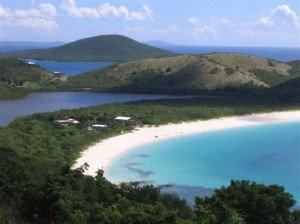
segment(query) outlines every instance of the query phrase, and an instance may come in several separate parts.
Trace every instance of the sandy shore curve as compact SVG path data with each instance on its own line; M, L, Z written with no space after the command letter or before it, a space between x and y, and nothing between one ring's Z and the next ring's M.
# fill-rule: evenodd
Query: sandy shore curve
M173 124L162 125L157 127L151 126L147 126L137 129L132 132L123 134L107 139L101 141L91 146L85 150L77 160L73 168L77 168L83 165L85 162L89 164L89 168L85 173L85 174L94 176L96 171L99 169L107 170L110 163L118 156L136 147L154 142L182 136L205 133L209 132L235 128L276 123L299 121L300 123L300 111L289 111L285 112L277 112L257 114L230 117L226 117L208 120L203 120Z

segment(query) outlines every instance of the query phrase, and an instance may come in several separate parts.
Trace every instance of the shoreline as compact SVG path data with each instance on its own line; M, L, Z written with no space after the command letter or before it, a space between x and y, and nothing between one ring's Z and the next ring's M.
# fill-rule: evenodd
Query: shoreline
M100 169L107 171L114 159L126 152L133 150L137 147L153 143L159 141L191 135L198 134L203 134L208 132L219 131L228 129L263 125L287 122L300 121L300 111L288 111L284 112L278 112L254 114L239 116L215 118L216 119L194 121L175 124L169 124L158 126L146 126L136 129L132 132L122 134L111 138L105 139L87 148L76 161L72 168L77 168L83 165L85 162L89 164L89 168L85 172L85 174L95 176L97 170Z

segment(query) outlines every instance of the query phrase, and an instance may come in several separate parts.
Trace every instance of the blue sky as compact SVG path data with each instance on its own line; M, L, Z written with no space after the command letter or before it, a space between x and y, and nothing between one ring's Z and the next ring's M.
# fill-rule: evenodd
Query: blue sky
M173 43L188 45L259 46L300 47L300 0L294 0L163 0L104 0L8 0L0 0L0 40L21 41L63 41L67 42L86 37L104 34L118 34L125 35L140 41L160 40Z

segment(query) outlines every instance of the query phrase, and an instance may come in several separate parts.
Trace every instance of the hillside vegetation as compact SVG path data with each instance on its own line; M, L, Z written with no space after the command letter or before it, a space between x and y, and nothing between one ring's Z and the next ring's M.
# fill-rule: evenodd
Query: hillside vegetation
M123 91L127 92L170 93L197 93L204 90L231 89L246 89L266 87L271 87L295 77L300 76L300 74L292 65L253 56L233 54L210 54L206 55L187 55L154 59L148 59L118 64L114 66L93 71L71 77L61 88L79 90L88 89L94 91Z
M129 61L148 58L157 58L175 55L174 53L144 44L138 42L134 40L124 36L116 35L102 35L78 40L58 47L46 49L38 50L20 51L3 54L4 57L30 58L34 59L58 61L110 61L112 62Z
M96 177L83 175L86 166L76 170L70 170L70 167L86 147L96 142L112 136L131 131L136 127L146 125L158 125L203 119L274 111L299 109L299 103L289 102L290 98L280 101L274 98L217 98L203 98L172 100L165 100L133 102L124 104L115 104L37 114L16 119L7 127L0 129L0 223L66 223L85 224L94 223L117 224L138 224L142 223L173 224L245 224L267 223L282 224L297 224L299 220L299 212L293 212L292 207L295 203L292 196L281 187L275 185L265 186L245 181L233 181L229 187L218 189L212 198L197 199L194 208L189 208L186 202L173 195L166 195L159 193L159 189L152 186L140 186L135 183L116 185L105 179L100 169ZM75 118L81 122L75 126L58 125L55 119ZM103 123L109 125L104 131L86 131L89 126L95 123ZM113 118L120 115L133 117L132 123L118 122Z
M28 65L25 61L16 59L9 59L0 59L0 99L21 97L25 95L27 91L31 91L46 87L50 85L53 85L58 82L65 80L65 77L62 75L56 75L44 69L37 65Z
M271 95L274 97L299 100L297 101L300 102L300 77L296 77L298 78L291 79L267 90L265 94L270 95Z

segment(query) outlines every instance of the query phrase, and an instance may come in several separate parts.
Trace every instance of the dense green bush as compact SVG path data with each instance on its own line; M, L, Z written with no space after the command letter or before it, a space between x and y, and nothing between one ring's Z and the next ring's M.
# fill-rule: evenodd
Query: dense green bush
M214 67L210 72L210 74L215 74L219 72L219 68L218 67Z
M212 197L203 199L197 198L196 203L198 210L203 208L208 210L215 215L216 219L220 221L216 223L234 223L228 221L232 218L228 214L236 215L237 220L244 220L245 223L250 224L283 224L296 223L292 220L296 217L291 213L290 208L295 205L295 202L290 194L285 192L284 188L276 185L265 186L261 184L251 183L248 181L231 181L230 187L223 187L215 191L215 193ZM242 222L235 222L238 223Z
M292 77L285 76L275 71L277 70L267 71L269 70L253 69L255 70L251 70L260 80L270 85L276 85L285 81L286 81Z
M226 66L225 71L227 75L231 75L235 73L237 71L233 68L227 67Z

